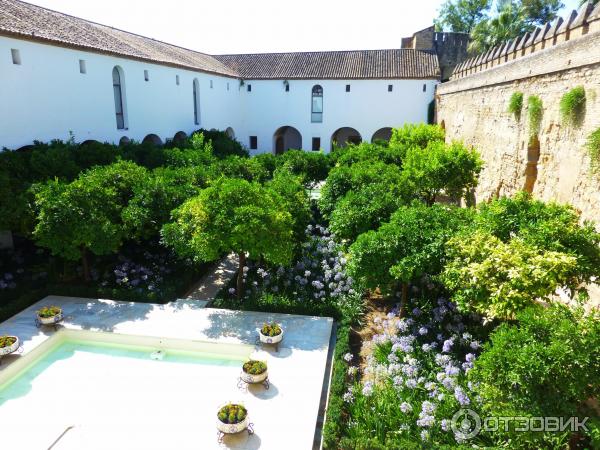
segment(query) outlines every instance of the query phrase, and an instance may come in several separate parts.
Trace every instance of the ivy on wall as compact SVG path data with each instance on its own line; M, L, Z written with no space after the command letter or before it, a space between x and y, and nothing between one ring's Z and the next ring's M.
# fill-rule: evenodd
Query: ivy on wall
M520 120L523 106L523 102L524 94L517 91L512 94L509 100L508 112L514 115L515 119L518 121Z
M583 86L578 86L564 94L560 102L560 113L562 121L569 126L580 126L582 123L585 116L586 100L586 93Z
M590 157L591 162L590 163L592 172L596 174L600 174L600 128L589 135L587 142L587 146Z
M540 131L542 118L543 114L543 101L537 96L533 95L528 98L528 113L529 123L530 137L534 137L538 135Z

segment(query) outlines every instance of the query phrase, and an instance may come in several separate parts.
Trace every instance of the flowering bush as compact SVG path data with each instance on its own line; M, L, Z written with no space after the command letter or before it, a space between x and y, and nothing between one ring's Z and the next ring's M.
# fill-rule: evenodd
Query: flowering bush
M324 301L328 299L339 299L347 295L355 295L352 278L346 274L346 258L340 246L328 229L319 225L309 225L306 230L307 240L302 246L301 256L295 264L288 268L281 266L271 269L260 266L247 266L243 268L244 280L251 279L250 288L245 295L250 297L253 293L264 292L278 294L284 293L299 301ZM233 296L237 293L234 288L229 288L228 293Z
M390 313L385 320L375 319L381 333L374 336L371 345L372 353L362 374L362 382L357 381L358 368L349 365L347 375L351 385L344 396L350 416L347 433L348 439L358 443L371 442L374 438L382 447L397 448L401 442L421 442L424 446L461 444L466 441L464 432L459 428L451 429L452 416L462 408L479 409L479 399L467 377L480 351L480 343L467 329L467 323L478 324L474 317L465 317L458 313L454 304L440 298L436 304L422 309L416 308L405 318L399 319L397 309ZM351 354L343 359L352 361Z

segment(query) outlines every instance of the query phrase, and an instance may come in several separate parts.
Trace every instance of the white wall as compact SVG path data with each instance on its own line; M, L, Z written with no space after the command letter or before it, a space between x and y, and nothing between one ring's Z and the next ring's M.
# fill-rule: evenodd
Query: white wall
M200 127L222 129L239 124L239 83L237 79L103 55L8 38L0 36L0 147L15 149L30 144L35 140L68 139L70 130L74 133L76 141L94 140L116 142L123 136L140 141L148 134L156 134L164 141L179 131L190 132ZM117 130L111 70L117 65L123 69L128 130ZM193 98L193 79L198 77L200 88L200 126L194 125ZM11 52L12 48L20 50L21 65L12 64ZM87 74L79 73L79 58L86 61ZM149 82L144 81L144 70L149 70ZM176 85L176 75L180 76L180 86ZM231 88L227 92L227 82Z
M68 139L71 130L79 142L92 139L117 143L122 136L140 141L148 134L157 134L163 141L179 131L188 133L198 128L234 129L236 138L244 145L249 147L249 136L258 136L258 152L274 152L274 132L282 126L292 126L302 134L302 148L310 151L313 137L321 137L321 148L329 152L331 137L339 127L354 127L368 142L379 128L402 126L405 122L426 122L428 106L434 95L436 80L289 80L290 90L286 93L283 80L246 80L242 87L238 79L153 64L4 37L0 37L0 147L15 149L30 144L35 140ZM128 130L117 130L112 83L112 69L117 65L123 69ZM323 87L323 123L311 123L311 90L316 83ZM200 87L200 127L194 124L192 87L194 78L198 78ZM11 57L12 48L20 50L22 65L13 65ZM79 58L86 60L87 74L79 74ZM150 82L144 81L144 70L149 70ZM345 92L346 83L351 85L351 92ZM180 76L180 85L176 86L176 75ZM393 84L393 92L388 92L388 84ZM247 91L247 85L252 85L252 92Z

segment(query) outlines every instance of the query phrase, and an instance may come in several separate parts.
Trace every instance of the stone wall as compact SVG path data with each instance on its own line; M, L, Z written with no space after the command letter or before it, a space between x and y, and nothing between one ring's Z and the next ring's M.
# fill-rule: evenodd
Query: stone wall
M539 199L573 204L585 220L594 220L600 230L600 176L592 173L586 143L588 136L600 126L600 4L594 9L585 3L578 13L571 14L567 21L557 21L554 26L543 27L547 36L550 29L563 30L560 40L550 39L544 47L530 35L521 39L530 43L518 50L518 45L505 44L502 48L514 50L492 50L487 61L485 55L468 60L457 67L451 81L437 86L436 105L437 122L446 129L447 140L460 140L479 150L485 163L476 192L476 201L480 203L501 196L510 196L520 190L527 190ZM559 105L563 94L578 86L584 86L586 93L585 117L579 127L565 125L560 116ZM543 101L543 114L540 131L532 140L529 127L527 101L530 95L537 95ZM509 99L514 92L524 93L523 108L520 119L515 118L508 110ZM591 304L600 305L600 287L590 286Z
M452 81L439 85L436 93L437 121L445 127L448 140L459 139L479 150L486 164L475 195L478 203L498 196L511 195L520 190L530 190L536 198L570 203L582 213L582 218L596 221L600 225L600 178L591 173L586 141L590 133L600 127L600 8L594 23L583 21L588 31L584 35L579 29L572 33L570 39L484 69L478 68L468 75L464 74L466 63L458 67ZM577 128L562 123L558 106L563 95L576 86L583 86L586 91L586 113L582 124ZM543 103L543 114L538 148L535 142L531 145L527 106L527 98L532 95L538 95ZM508 111L508 103L512 94L518 91L524 94L524 107L519 121ZM595 12L588 9L587 18L592 18Z

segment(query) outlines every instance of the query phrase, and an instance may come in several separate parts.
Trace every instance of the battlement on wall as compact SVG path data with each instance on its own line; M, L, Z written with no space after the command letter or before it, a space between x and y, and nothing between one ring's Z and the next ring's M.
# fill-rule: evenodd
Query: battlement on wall
M577 11L573 11L565 18L558 18L554 21L512 40L479 55L468 59L457 65L452 74L450 80L457 80L501 65L553 47L565 42L580 39L587 35L600 32L600 3L594 7L588 0Z

